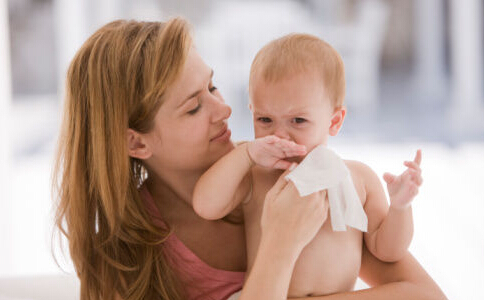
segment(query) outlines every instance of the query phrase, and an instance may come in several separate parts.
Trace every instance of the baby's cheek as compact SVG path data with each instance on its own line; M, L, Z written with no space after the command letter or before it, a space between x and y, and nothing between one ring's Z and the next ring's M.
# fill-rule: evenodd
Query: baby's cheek
M254 132L255 138L259 138L267 136L271 134L269 130L265 130L264 128L260 128L260 126L255 126L254 124Z
M306 146L307 153L308 152L309 152L315 148L316 146L320 144L319 140L321 140L319 138L315 136L310 132L308 134L300 135L295 137L295 142L298 144Z

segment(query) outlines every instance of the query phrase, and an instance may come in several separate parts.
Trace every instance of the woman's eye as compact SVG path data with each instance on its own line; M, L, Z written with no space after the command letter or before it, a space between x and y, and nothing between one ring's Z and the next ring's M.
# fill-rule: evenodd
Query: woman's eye
M193 115L201 108L201 105L199 104L198 103L197 107L189 111L188 110L188 114Z
M302 118L299 118L297 117L293 119L293 122L299 124L306 122L306 119Z
M265 117L262 117L258 118L258 120L264 123L270 123L272 120L269 118Z

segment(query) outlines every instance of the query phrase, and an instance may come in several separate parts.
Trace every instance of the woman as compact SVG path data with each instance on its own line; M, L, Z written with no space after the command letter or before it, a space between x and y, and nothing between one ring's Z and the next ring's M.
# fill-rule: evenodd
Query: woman
M243 227L237 210L224 220L206 221L196 215L191 206L191 197L194 186L201 174L218 159L233 148L226 123L231 111L211 81L213 73L195 51L186 21L174 19L166 23L116 21L102 27L87 40L75 56L68 70L65 111L54 180L59 198L56 219L57 227L68 237L70 253L81 283L81 299L225 299L242 287L246 265ZM262 222L262 238L255 264L245 283L240 299L285 299L293 266L300 252L322 226L323 214L327 209L317 194L307 201L297 201L298 195L291 183L287 183L282 177L267 195ZM440 299L445 298L439 289L409 253L400 263L383 264L365 250L360 275L365 281L376 288L352 293L328 296L327 299Z

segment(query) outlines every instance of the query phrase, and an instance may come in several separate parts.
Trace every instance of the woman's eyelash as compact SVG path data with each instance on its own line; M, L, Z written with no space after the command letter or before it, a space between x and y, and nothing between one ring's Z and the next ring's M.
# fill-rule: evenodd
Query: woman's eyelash
M194 115L201 107L200 103L199 103L196 108L193 109L187 112L191 115ZM214 92L217 88L216 86L211 86L213 87L209 87L209 91L210 93Z
M194 115L201 107L200 103L199 105L198 103L197 107L189 111L188 110L188 114Z

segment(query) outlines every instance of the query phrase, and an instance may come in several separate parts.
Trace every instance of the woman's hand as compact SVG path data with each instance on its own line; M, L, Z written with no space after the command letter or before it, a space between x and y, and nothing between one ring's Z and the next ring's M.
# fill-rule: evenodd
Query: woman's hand
M294 266L303 248L312 240L323 224L327 217L329 204L326 198L326 191L318 192L305 197L300 197L293 183L288 181L284 178L293 167L283 173L266 195L261 218L261 227L262 233L260 243L254 263L249 273L239 300L278 299L286 299Z
M314 193L304 197L300 197L293 183L285 179L285 177L295 165L283 173L275 184L266 195L262 215L261 222L262 234L261 243L266 239L277 240L277 244L288 249L292 249L295 255L299 256L300 251L312 240L327 218L329 205L327 199L327 195L326 190Z

